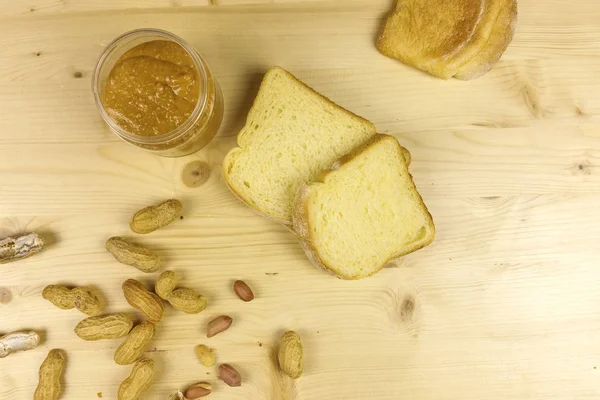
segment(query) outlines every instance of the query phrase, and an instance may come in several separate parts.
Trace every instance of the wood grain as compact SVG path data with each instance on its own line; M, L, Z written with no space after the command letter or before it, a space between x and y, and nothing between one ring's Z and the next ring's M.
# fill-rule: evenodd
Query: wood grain
M335 1L333 0L102 0L32 0L26 2L22 1L12 2L5 1L0 12L0 16L30 16L61 14L83 12L96 12L101 11L155 9L174 9L186 7L222 6L253 5L299 3L318 1Z
M0 398L29 398L35 388L39 366L49 348L64 348L69 356L63 400L112 399L130 368L115 365L111 358L120 341L82 342L72 332L83 314L56 309L40 296L47 284L95 285L108 300L109 311L130 311L119 286L130 277L150 285L156 277L116 263L104 250L104 240L113 235L133 236L127 222L136 209L173 196L184 202L184 219L138 240L157 248L169 266L183 276L185 284L209 297L209 309L194 317L168 308L147 355L158 363L157 379L146 399L165 399L174 390L205 379L216 387L211 399L417 399L421 400L596 399L600 396L599 302L600 166L600 5L590 0L536 2L521 0L516 38L498 65L488 74L472 82L440 81L378 54L372 45L392 0L315 1L279 0L209 0L92 1L18 0L1 4L0 18L0 236L38 230L50 242L46 251L21 262L3 265L0 270L0 333L21 329L41 330L45 339L39 350L12 355L0 366ZM370 279L356 282L339 281L311 267L292 234L283 227L260 218L236 200L224 186L220 165L244 119L265 70L277 63L338 103L374 122L380 132L395 135L413 154L412 174L435 220L438 234L433 245L398 261ZM172 30L197 47L208 60L223 89L226 102L225 122L219 137L198 154L179 159L158 158L119 142L102 124L91 95L90 76L102 47L123 31L149 26ZM300 332L306 351L305 375L295 382L285 378L277 371L273 356L279 335L288 328ZM243 374L242 388L228 388L218 380L215 368L202 368L192 350L201 342L217 349L217 363L231 363ZM186 164L201 159L211 166L211 177L201 188L187 188L180 177ZM235 322L227 332L206 340L206 322L219 314L230 314ZM251 285L257 298L248 304L241 302L230 287L237 278Z

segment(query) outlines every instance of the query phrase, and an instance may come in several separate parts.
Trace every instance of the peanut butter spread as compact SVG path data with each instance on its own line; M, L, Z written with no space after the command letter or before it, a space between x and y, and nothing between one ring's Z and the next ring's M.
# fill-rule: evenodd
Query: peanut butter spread
M200 83L198 72L190 55L178 43L162 40L156 40L141 44L131 49L121 56L110 73L105 87L103 104L110 117L123 129L130 133L145 136L154 136L168 133L180 126L190 117L198 101L200 89Z

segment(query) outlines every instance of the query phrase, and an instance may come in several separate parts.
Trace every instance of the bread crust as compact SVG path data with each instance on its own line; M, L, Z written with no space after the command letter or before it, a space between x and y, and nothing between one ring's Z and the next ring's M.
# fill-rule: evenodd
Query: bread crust
M475 51L472 44L479 40L478 34L482 20L486 18L486 8L488 3L495 0L432 0L428 1L408 0L397 0L396 5L389 15L380 34L376 46L381 53L389 57L398 59L405 63L443 79L447 79L453 76L462 58ZM458 63L454 68L450 66Z
M343 275L336 271L334 267L326 264L319 254L316 248L312 245L310 225L308 215L308 199L311 189L315 186L323 183L327 175L349 162L368 149L368 147L392 136L382 134L378 134L368 142L362 145L336 162L329 170L322 172L318 180L314 183L306 183L302 185L298 191L294 202L293 213L293 230L297 235L301 245L311 263L318 268L323 270L341 279L352 280L357 280L371 276L378 272L388 263L402 256L420 249L428 245L433 241L435 234L435 227L433 223L433 219L423 200L414 185L412 176L409 171L410 179L422 205L429 218L430 224L430 235L429 240L418 242L404 251L400 251L394 254L383 263L375 268L370 274L349 276ZM409 155L408 151L398 144L399 149L404 158L406 153L402 150L404 149Z
M449 60L445 67L451 75L448 78L457 74L460 68L476 57L484 49L486 44L493 35L497 28L496 24L503 12L504 7L506 4L507 0L485 0L484 14L477 25L473 36L457 54Z
M316 267L331 275L342 278L334 273L332 269L326 266L319 256L318 253L309 240L309 227L307 215L307 200L310 189L309 184L305 183L298 191L294 204L293 221L293 231L297 236L300 244L310 262Z
M398 0L397 4L388 17L377 42L377 48L382 54L391 57L443 79L448 79L454 76L460 79L473 79L489 71L502 55L512 40L515 24L509 29L497 22L507 13L507 7L516 6L516 0L482 0L478 2L474 0L434 0L428 8L407 11L407 7L420 7L417 2L408 0ZM448 19L455 18L456 24L451 31L438 30L437 37L422 39L428 34L432 35L432 32L421 32L422 26L427 19L435 20L441 9L447 9ZM482 57L490 41L497 37L499 30L504 37L504 41L496 51ZM414 26L405 27L407 23L406 13L419 13ZM407 50L407 42L415 48L423 48L421 55ZM476 5L480 6L478 17L469 14L469 9L474 10ZM429 54L426 49L438 49L439 55ZM403 33L411 33L408 38L398 37ZM441 43L443 47L435 47ZM446 38L442 42L439 38ZM457 13L453 17L452 12Z
M461 80L469 80L477 78L488 72L495 65L505 52L512 41L516 28L518 17L518 4L517 0L508 0L509 4L503 8L495 23L494 30L480 51L471 59L460 67L454 77ZM488 57L487 61L484 57ZM493 46L496 48L489 48Z
M226 155L222 163L223 169L224 179L231 192L242 202L253 209L260 215L266 218L283 224L291 228L292 224L292 219L291 214L289 219L280 218L270 214L256 205L250 198L248 198L238 191L229 178L228 170L231 163L231 159L236 152L243 151L247 151L240 144L239 137L245 131L249 121L248 117L252 114L256 106L257 95L253 102L247 117L246 123L239 133L237 143L239 145L231 149ZM360 122L369 126L373 135L377 134L373 124L367 120L338 105L325 96L319 93L303 82L298 79L288 71L278 66L274 66L267 71L261 83L261 89L269 74L278 72L285 75L308 90L312 93L332 106L342 110L352 118L359 120Z

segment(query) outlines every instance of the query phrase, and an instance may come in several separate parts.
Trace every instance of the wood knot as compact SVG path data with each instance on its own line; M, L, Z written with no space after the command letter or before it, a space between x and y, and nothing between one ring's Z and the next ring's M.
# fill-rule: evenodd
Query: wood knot
M415 338L419 336L421 328L422 316L422 306L418 296L418 292L412 287L405 287L394 290L392 288L385 290L390 296L389 318L391 323L391 329L397 332L404 332L410 336Z
M571 170L574 175L591 175L592 171L592 165L587 160L577 163L569 168L571 169Z
M575 115L578 117L583 118L587 118L591 116L581 107L582 106L577 105L575 107Z
M188 187L195 188L203 185L209 179L210 175L210 167L206 162L202 161L195 161L186 165L183 170L182 175L182 180L184 184Z
M409 296L403 300L403 301L400 307L400 317L403 322L408 322L412 320L414 313L416 309L415 299L413 297Z
M79 71L77 71L73 73L73 77L76 79L78 79L83 77L83 73Z
M12 292L9 288L4 287L0 287L0 304L7 304L11 302L13 297Z

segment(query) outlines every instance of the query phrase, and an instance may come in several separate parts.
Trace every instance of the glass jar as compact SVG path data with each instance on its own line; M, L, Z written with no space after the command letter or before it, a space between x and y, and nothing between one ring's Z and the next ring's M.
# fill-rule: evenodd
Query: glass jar
M193 47L177 36L166 31L155 29L140 29L123 34L110 43L100 56L93 75L93 91L97 107L103 119L114 134L126 142L159 155L169 157L177 157L187 155L197 151L206 146L217 133L221 124L224 110L223 97L218 84L205 61ZM145 136L132 133L125 130L116 123L109 115L103 104L104 92L108 78L117 61L129 50L143 43L157 40L162 40L175 42L187 52L191 58L197 71L200 85L198 101L189 118L183 123L171 132L154 136Z

